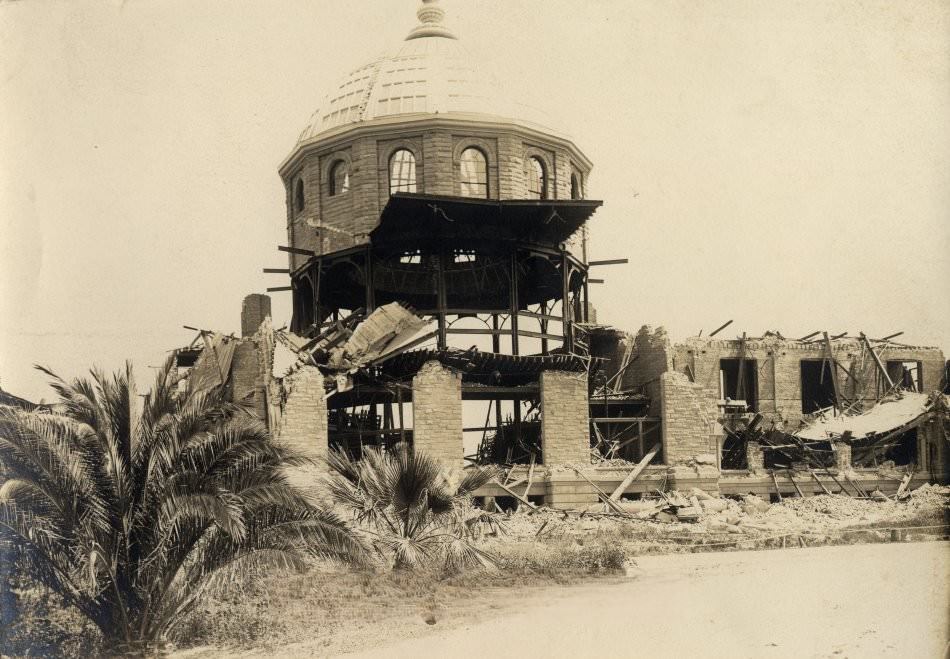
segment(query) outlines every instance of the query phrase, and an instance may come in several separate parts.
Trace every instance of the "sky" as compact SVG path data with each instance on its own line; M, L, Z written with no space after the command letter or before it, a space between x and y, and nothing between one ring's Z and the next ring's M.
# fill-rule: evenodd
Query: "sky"
M873 337L904 330L907 342L950 348L950 3L946 1L680 0L443 0L448 22L471 52L563 125L594 164L587 195L606 202L591 221L591 259L630 258L630 264L597 269L607 283L591 288L600 321L634 331L644 324L664 325L675 340L734 321L723 336L777 329L787 336L862 330ZM416 23L414 0L272 1L177 0L23 0L0 3L0 388L34 400L53 398L34 362L72 378L96 364L110 371L131 357L142 381L172 347L188 344L194 336L181 325L238 332L243 295L287 283L280 275L262 275L261 268L287 265L275 246L286 243L284 191L276 171L332 83L355 67L399 43ZM273 293L276 324L289 321L289 293Z

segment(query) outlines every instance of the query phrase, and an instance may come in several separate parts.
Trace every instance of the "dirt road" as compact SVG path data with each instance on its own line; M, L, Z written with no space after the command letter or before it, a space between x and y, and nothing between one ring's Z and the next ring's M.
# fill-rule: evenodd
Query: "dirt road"
M658 556L641 558L630 582L551 591L550 599L526 601L521 612L490 620L406 640L347 657L490 657L494 659L538 657L708 657L769 659L815 657L843 658L896 657L922 659L943 657L947 646L950 599L950 545L944 542L844 546L751 552Z

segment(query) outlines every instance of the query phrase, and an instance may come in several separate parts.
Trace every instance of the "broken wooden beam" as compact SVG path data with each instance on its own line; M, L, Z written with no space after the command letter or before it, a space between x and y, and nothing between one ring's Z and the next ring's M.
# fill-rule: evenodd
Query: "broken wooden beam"
M584 474L581 470L576 467L572 467L574 471L592 486L598 495L606 505L622 516L631 516L624 510L614 501L609 496Z
M809 469L809 472L813 478L819 485L825 493L830 495L831 493L821 480L818 477L813 470Z
M777 479L775 475L774 470L770 470L770 474L776 491L777 498L779 503L782 503L783 499L780 490Z
M888 389L893 388L894 384L889 375L886 368L882 363L874 349L871 345L866 335L862 331L858 335L870 353L878 369L888 386Z
M725 323L716 329L707 336L712 337L733 323L733 320L730 320Z
M656 455L660 449L660 444L655 444L650 450L640 461L622 482L615 489L610 496L611 501L617 501L626 489L643 471Z
M301 255L312 256L316 256L316 252L312 250L288 246L278 245L277 249L284 252Z
M493 482L513 497L530 508L532 512L536 512L539 510L538 507L502 483L496 478Z

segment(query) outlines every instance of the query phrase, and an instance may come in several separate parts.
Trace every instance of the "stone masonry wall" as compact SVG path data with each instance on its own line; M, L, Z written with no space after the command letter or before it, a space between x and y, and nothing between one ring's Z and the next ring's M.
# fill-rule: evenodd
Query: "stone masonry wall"
M261 364L258 344L254 340L244 339L236 344L231 363L230 379L228 384L230 399L236 403L249 404L256 416L266 422L267 416L265 386L261 371Z
M466 146L477 146L487 155L489 174L489 197L496 199L523 199L527 197L526 158L534 155L542 158L546 168L549 198L570 199L570 173L576 170L583 181L590 175L586 165L572 158L570 149L556 137L545 138L516 127L459 125L450 127L415 121L404 125L361 131L331 139L321 146L311 148L289 170L282 172L286 193L288 239L291 246L326 253L366 242L368 233L375 227L389 194L388 157L395 148L408 148L416 157L418 194L458 195L459 155ZM330 167L339 159L347 163L349 170L349 191L331 196L328 191ZM295 190L298 181L303 182L304 208L295 208ZM291 271L306 263L308 256L291 254L289 260Z
M283 379L283 388L285 399L279 427L276 433L276 438L316 460L320 466L316 468L296 468L289 474L293 483L303 487L313 487L323 471L328 449L327 408L325 399L324 379L317 367L305 366Z
M461 375L445 367L436 361L429 361L424 364L413 379L413 444L414 450L422 451L446 465L460 468L464 464L461 384Z
M700 456L715 454L717 450L716 437L716 423L717 413L715 402L708 399L700 385L690 382L687 376L673 371L662 374L660 381L660 393L664 414L662 431L665 462L670 465L685 464Z
M791 430L798 429L802 420L801 360L822 360L826 351L823 343L805 343L783 340L776 337L767 337L761 340L747 341L745 353L746 359L754 359L756 363L758 410L770 421L774 421ZM735 359L739 357L739 342L735 340L704 340L694 339L675 347L673 359L673 368L680 373L691 372L709 400L716 401L719 397L719 368L721 359ZM856 341L834 341L832 345L835 359L854 374L857 380L853 379L839 368L838 375L841 390L848 399L873 403L876 396L876 366L867 351ZM882 362L893 360L922 362L922 384L924 393L939 388L943 375L943 353L938 349L889 346L875 348Z
M545 465L570 464L590 464L590 458L588 383L586 373L577 373L557 371L544 371L540 377L541 400L541 424L543 461Z
M622 377L624 389L638 389L649 383L656 381L663 373L673 370L673 352L666 330L662 327L654 328L646 324L639 331L634 339L631 359L637 360L624 373Z

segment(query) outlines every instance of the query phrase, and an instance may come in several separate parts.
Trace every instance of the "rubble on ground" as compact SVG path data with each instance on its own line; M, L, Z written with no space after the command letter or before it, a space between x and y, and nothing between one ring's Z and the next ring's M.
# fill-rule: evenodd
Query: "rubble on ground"
M645 536L671 535L676 533L700 536L740 535L760 538L785 534L827 534L853 528L899 526L918 521L935 526L945 524L944 509L950 502L950 487L925 484L900 499L885 497L882 501L854 498L842 495L818 495L802 498L786 498L780 503L770 503L756 494L734 498L716 497L697 489L686 492L670 492L657 499L621 500L617 505L627 514L605 513L602 505L593 506L587 511L570 513L543 508L528 514L517 513L509 516L505 522L509 535L526 539L552 535L580 536L598 530L609 531L627 527L632 535L641 530Z

